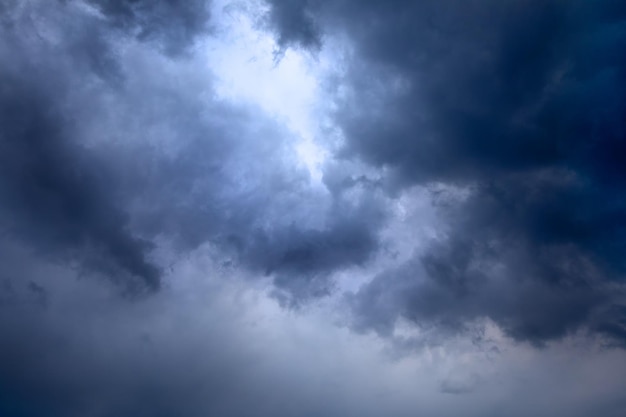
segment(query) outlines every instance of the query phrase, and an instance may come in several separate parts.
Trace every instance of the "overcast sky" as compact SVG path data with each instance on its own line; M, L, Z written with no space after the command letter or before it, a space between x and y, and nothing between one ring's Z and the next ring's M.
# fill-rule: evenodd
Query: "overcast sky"
M6 0L0 2L0 415L4 417L573 417L626 416L626 2L613 0Z

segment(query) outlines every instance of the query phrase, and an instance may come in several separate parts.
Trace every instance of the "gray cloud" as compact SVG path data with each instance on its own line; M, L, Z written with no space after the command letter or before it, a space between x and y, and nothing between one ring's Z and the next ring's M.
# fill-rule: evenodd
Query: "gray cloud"
M1 223L4 237L28 241L40 252L65 259L77 256L83 259L85 265L102 269L110 269L113 275L129 275L140 279L149 288L155 289L159 287L158 268L147 260L148 243L136 238L127 228L127 220L124 211L113 203L108 188L115 185L105 183L107 167L94 155L74 140L76 135L70 115L65 112L56 97L66 91L56 89L67 81L52 68L45 74L11 45L4 43L1 54L12 64L3 72L0 96L0 136L2 151L0 155L0 191L3 202Z
M161 7L151 3L97 2L106 19L84 12L76 2L61 3L54 8L39 2L28 2L25 7L12 9L11 22L5 28L4 56L15 54L11 85L3 90L6 170L6 222L21 221L13 233L46 252L74 259L114 277L124 272L141 278L153 288L158 287L160 266L148 260L153 239L165 239L184 252L209 242L227 249L235 262L276 279L275 283L296 303L330 292L332 271L365 262L378 247L377 233L384 217L383 201L375 196L349 197L310 188L308 174L297 165L290 132L252 107L238 107L212 98L212 83L193 56L175 58L161 54L161 45L179 41L180 19L195 21L188 29L200 35L199 22L207 19L192 3L165 2ZM131 41L136 31L129 26L140 25L158 44ZM175 19L163 20L170 8ZM117 26L125 28L122 34L115 31Z
M360 415L503 415L588 415L590 409L617 416L623 414L622 350L586 351L561 340L582 329L601 337L604 346L624 345L626 319L623 294L623 166L624 114L623 7L616 2L584 4L478 1L469 2L275 1L265 23L275 31L278 46L320 50L328 37L345 34L355 47L340 97L327 97L339 106L334 119L345 135L345 147L324 166L323 185L314 186L296 155L294 133L258 107L218 98L206 56L196 48L215 26L206 1L26 1L0 2L0 372L0 414L10 417L55 416ZM459 196L434 198L441 224L423 225L420 213L408 213L405 223L393 217L413 187L463 190ZM362 274L375 277L353 295L325 299L342 313L346 304L352 315L350 330L336 327L313 301L333 294L342 284L336 276ZM379 338L360 334L372 330L405 346L397 363L381 356ZM486 318L509 336L491 339L475 326ZM407 238L414 228L437 228L436 236L419 243ZM399 322L415 323L424 340L399 334ZM398 255L393 252L399 245L418 246L413 257ZM545 347L546 357L520 346L518 340ZM562 378L573 359L588 367ZM119 297L120 288L135 295L150 291L150 297ZM587 388L586 379L602 382Z
M626 9L615 2L503 2L485 1L461 2L324 2L299 2L288 7L279 1L271 2L274 27L283 44L309 47L325 35L347 32L356 52L345 81L349 92L335 115L346 136L345 157L356 158L390 171L391 192L412 185L445 184L469 188L472 195L455 210L441 213L449 223L446 239L398 271L386 274L361 292L362 312L374 328L387 320L386 314L408 316L420 322L434 315L440 320L464 321L483 315L498 321L517 339L539 342L562 336L582 325L596 330L610 328L619 338L621 317L609 314L599 326L590 319L592 310L611 310L613 303L622 304L621 283L625 271L623 262L624 170L626 61L623 56ZM381 318L366 306L373 301L390 304L381 307ZM290 23L302 21L304 15L310 19L296 34ZM405 285L413 288L413 300L406 298ZM500 301L505 293L512 295L506 307ZM315 22L320 32L311 33L311 22Z
M194 0L190 1L176 0L168 0L156 2L148 0L87 0L92 4L107 18L107 22L114 27L134 35L141 40L155 40L163 46L165 52L172 54L178 54L184 51L196 40L199 35L209 31L210 5L210 0Z
M254 113L254 109L237 109L223 103L208 103L197 97L192 84L187 91L159 76L152 80L141 83L123 99L132 102L136 99L170 103L166 108L152 107L135 112L129 122L135 125L145 125L157 120L155 132L174 132L159 145L166 148L155 151L140 141L129 149L112 150L107 159L116 161L116 171L125 186L122 197L133 210L132 217L134 226L144 235L153 238L165 237L181 250L191 250L209 241L223 248L232 256L227 262L241 264L263 276L274 276L276 285L296 304L308 299L326 295L332 286L330 276L335 270L356 264L364 264L379 245L377 235L385 216L383 200L376 196L359 196L329 195L323 190L310 188L308 174L295 164L296 157L289 141L289 133L275 123ZM142 132L125 130L125 134L132 138L141 137ZM121 109L127 105L119 102Z
M308 0L288 1L290 0L277 0L270 3L272 7L272 11L269 15L266 24L269 29L277 29L277 43L283 48L290 46L301 46L305 48L309 48L320 49L322 42L320 29L315 21L315 14L310 10L316 2Z

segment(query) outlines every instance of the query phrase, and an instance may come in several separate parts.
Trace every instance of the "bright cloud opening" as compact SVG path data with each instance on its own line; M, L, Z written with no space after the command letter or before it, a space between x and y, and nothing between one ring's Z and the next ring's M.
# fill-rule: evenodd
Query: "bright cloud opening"
M281 52L272 36L258 27L254 20L263 12L263 6L259 3L249 3L244 7L235 2L226 0L215 2L213 12L219 22L218 35L206 40L207 59L217 81L215 91L220 99L251 103L257 106L288 127L296 137L294 148L301 162L308 170L314 183L319 184L322 177L321 166L327 156L327 151L322 148L316 139L319 135L319 120L321 120L321 89L318 81L323 70L319 61L304 53L291 49Z

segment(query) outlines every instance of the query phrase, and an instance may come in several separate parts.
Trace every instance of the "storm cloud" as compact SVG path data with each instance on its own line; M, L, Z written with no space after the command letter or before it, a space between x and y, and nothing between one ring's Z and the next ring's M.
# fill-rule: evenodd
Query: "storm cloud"
M300 2L300 7L274 0L272 8L274 28L284 44L312 48L320 38L346 32L353 50L335 118L345 133L344 158L356 158L389 171L387 186L390 193L412 186L445 185L464 189L470 194L440 213L447 225L445 236L398 270L385 272L357 294L359 322L369 322L375 329L385 322L392 328L396 317L407 317L419 323L446 322L459 324L480 317L489 317L502 325L515 338L540 343L566 334L582 326L623 338L623 304L624 197L626 111L625 8L618 2L483 2L395 2ZM370 306L382 303L390 318L378 317ZM290 23L305 19L302 31L293 35Z
M27 0L0 2L0 414L10 417L53 416L408 416L621 416L624 412L626 320L626 55L626 7L617 1L459 0L442 1L308 0L193 1Z

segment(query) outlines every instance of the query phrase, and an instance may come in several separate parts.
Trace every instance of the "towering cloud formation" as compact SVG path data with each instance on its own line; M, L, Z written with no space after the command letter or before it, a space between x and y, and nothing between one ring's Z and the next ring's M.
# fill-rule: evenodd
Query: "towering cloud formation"
M626 58L625 7L619 2L451 1L334 2L318 1L282 2L273 0L271 21L282 44L315 49L323 37L346 32L355 50L345 81L349 92L342 99L336 118L347 136L344 154L391 171L391 192L414 185L444 184L469 190L469 196L448 211L447 237L399 269L382 274L356 296L355 303L361 324L392 327L396 317L461 327L465 321L486 316L494 319L514 337L538 343L561 336L583 325L625 341L623 291L625 234ZM302 22L298 32L292 22Z

